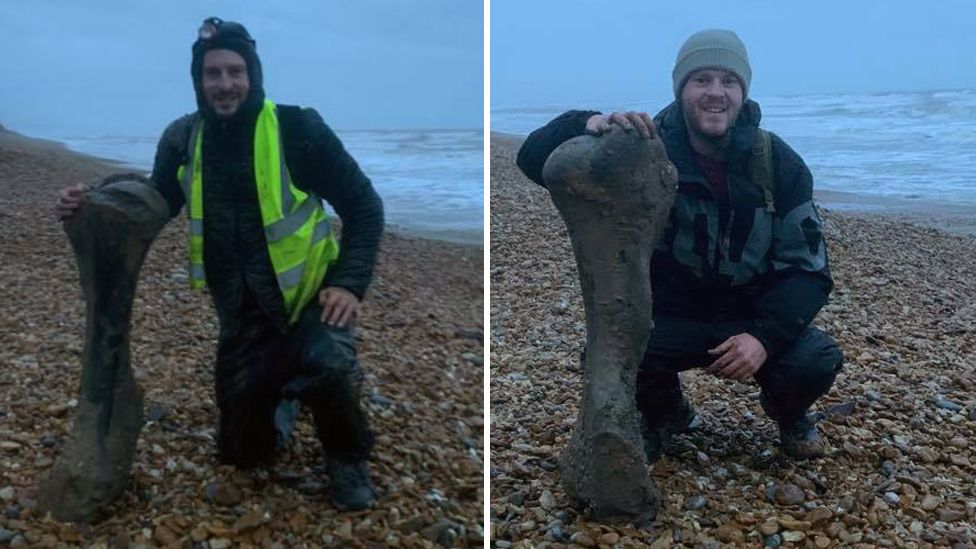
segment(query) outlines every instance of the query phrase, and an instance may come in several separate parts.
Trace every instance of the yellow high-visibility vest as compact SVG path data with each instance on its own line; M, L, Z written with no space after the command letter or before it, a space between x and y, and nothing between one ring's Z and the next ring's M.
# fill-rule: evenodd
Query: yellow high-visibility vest
M295 324L304 306L316 296L328 268L338 258L339 246L319 197L305 193L293 185L285 160L278 121L276 106L266 99L257 119L254 138L254 160L255 180L269 254L284 301L289 324ZM179 168L178 175L187 201L190 224L190 239L189 246L191 287L201 289L206 286L203 251L202 148L203 119L198 118L194 124L189 141L189 159L187 164Z

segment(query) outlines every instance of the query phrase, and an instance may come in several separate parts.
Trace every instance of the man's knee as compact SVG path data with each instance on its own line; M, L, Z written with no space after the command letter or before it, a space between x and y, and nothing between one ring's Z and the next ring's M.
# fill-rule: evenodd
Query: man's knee
M341 380L351 376L355 377L359 375L358 363L355 345L355 335L351 329L341 329L331 328L323 325L303 347L301 354L301 359L305 375Z
M843 367L843 353L833 338L816 328L809 328L803 335L770 365L770 372L774 378L789 378L792 383L801 386L826 391Z
M804 371L813 377L833 377L841 371L843 364L843 355L841 350L834 339L830 336L816 328L810 328L802 335L794 349L794 355L791 359Z

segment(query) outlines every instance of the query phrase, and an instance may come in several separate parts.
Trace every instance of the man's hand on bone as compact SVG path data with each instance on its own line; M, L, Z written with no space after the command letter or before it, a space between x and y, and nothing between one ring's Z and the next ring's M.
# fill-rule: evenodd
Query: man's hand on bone
M649 115L645 112L629 111L631 112L615 112L608 115L599 114L591 116L587 121L585 131L589 134L598 136L609 131L612 124L620 125L625 131L632 131L636 130L643 138L650 139L655 135L655 127L653 122Z

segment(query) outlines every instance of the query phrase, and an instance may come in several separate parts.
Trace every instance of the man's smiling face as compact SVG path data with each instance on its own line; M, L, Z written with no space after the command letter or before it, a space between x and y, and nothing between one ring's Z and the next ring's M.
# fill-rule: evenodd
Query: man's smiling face
M732 72L720 69L702 69L692 73L684 85L680 99L688 131L712 141L724 138L733 125L743 104L743 88L737 76Z
M236 113L248 97L250 86L246 62L242 56L233 51L224 49L215 49L206 52L203 62L202 73L202 90L208 106L218 115L224 117L229 117Z

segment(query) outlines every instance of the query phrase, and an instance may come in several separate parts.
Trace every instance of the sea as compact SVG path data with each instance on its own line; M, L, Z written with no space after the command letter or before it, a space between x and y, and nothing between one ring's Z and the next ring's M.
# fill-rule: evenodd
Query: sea
M838 206L846 202L842 198L849 193L879 200L875 203L904 205L908 201L976 208L976 89L917 92L821 94L757 97L763 114L761 126L780 136L803 157L814 177L815 189L826 192ZM592 109L604 112L634 110L656 114L664 105L636 100L615 105L602 105L583 102L573 105L542 105L536 106L493 104L491 108L491 129L496 132L526 135L568 109Z
M483 131L479 128L460 130L336 130L337 135L371 181L384 202L387 224L409 234L467 244L483 245L484 209L484 194ZM103 135L99 136L47 133L38 134L28 133L33 136L58 141L75 151L114 161L132 170L150 172L159 135Z

